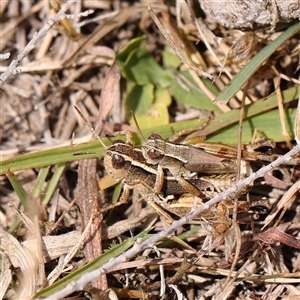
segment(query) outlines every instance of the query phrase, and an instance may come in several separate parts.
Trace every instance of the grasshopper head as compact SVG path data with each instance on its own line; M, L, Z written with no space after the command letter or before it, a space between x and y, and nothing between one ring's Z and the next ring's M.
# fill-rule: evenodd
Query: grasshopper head
M121 140L117 140L107 150L104 157L104 164L105 168L110 176L117 180L121 180L125 178L129 171L131 166L132 152L132 147L126 144L122 141Z
M154 134L150 135L147 141L142 148L142 151L147 163L154 165L159 163L163 158L165 153L165 148L166 144L165 140L163 140L161 136L157 134Z

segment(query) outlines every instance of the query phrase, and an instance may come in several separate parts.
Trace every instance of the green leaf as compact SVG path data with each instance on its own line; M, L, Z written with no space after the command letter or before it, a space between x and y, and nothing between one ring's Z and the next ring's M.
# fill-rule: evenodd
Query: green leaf
M136 49L140 48L140 47L142 43L147 37L144 35L143 36L136 38L132 39L117 55L116 58L119 65L121 67L123 66L126 60L132 51Z
M270 138L276 142L280 142L285 140L283 135L281 131L281 126L279 112L278 110L273 110L252 117L247 119L243 123L243 128L242 143L249 143L252 139L255 128L263 133L267 138ZM238 123L227 127L209 136L208 141L215 142L221 142L225 144L237 144L238 140ZM290 135L291 139L294 139L293 128L293 123L295 119L296 113L296 109L287 109L285 112L285 121L289 135Z
M51 199L55 191L65 169L65 163L59 163L54 173L43 194L42 199L42 203L45 205L47 205Z
M39 172L37 180L33 189L31 193L31 197L36 198L41 196L43 190L43 186L46 181L47 175L48 177L50 167L48 166L49 167L42 168Z
M17 178L14 173L13 173L9 170L6 175L18 197L25 210L27 210L29 205L30 205L29 200L29 196Z
M126 61L121 70L122 76L129 80L134 82L139 85L147 85L151 84L156 85L163 87L167 87L171 85L174 79L173 74L169 70L165 70L157 63L153 57L150 52L145 49L134 49L129 55Z
M240 109L233 109L233 110L218 116L210 122L209 126L208 126L202 131L202 135L207 136L213 133L219 132L219 130L226 128L231 125L239 121L240 113ZM271 96L258 100L254 103L246 106L245 109L245 119L258 115L271 110L278 107L278 100L276 94ZM286 104L298 98L299 93L300 89L299 87L293 87L282 92L283 103ZM269 138L273 138L272 136L277 134L274 127L273 134L268 136ZM271 124L265 124L272 128L273 125ZM279 123L279 119L278 117L277 123ZM223 138L226 138L225 133Z
M131 116L130 111L132 111L137 115L141 115L147 113L148 110L153 106L154 94L154 86L150 84L148 85L134 85L134 87L128 93L128 95L125 103L126 107L129 111L128 117L130 117Z
M42 151L30 153L13 158L1 161L0 168L0 174L3 174L11 170L11 171L20 170L39 167L40 168L59 163L64 163L70 161L76 161L82 159L87 159L91 158L102 157L105 151L98 141L89 142L76 145L60 146L62 147L53 148ZM105 141L111 146L111 140L107 139L102 139ZM121 137L117 137L120 139Z
M182 71L178 74L182 75L182 78L178 77L176 82L172 83L171 89L172 93L177 100L181 103L185 105L197 108L204 110L213 111L218 113L222 112L217 105L213 104L211 99L205 94L195 82L192 77L188 71ZM209 80L200 78L206 86L213 94L217 94L219 92L216 88Z
M157 88L154 92L154 99L153 103L149 104L149 102L145 101L141 98L135 98L135 102L144 102L140 104L144 106L144 110L138 110L131 109L134 111L138 124L141 129L147 128L151 128L155 124L156 126L165 125L169 124L169 116L168 107L171 103L172 100L168 89L162 88ZM130 114L129 123L133 126L135 126L135 122ZM148 106L145 105L148 103Z
M180 67L182 63L180 58L173 52L170 52L170 49L166 48L165 48L163 52L163 64L168 67L177 69L178 68Z
M158 87L155 91L154 107L156 105L161 105L170 106L172 101L170 94L168 90L168 89Z

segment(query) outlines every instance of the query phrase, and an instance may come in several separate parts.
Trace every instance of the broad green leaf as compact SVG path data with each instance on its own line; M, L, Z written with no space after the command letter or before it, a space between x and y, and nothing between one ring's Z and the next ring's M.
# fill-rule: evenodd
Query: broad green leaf
M169 120L169 115L168 111L167 106L166 106L162 104L158 104L153 107L148 113L141 115L136 116L136 118L140 128L142 129L151 127L154 124L158 125L156 126L164 125L168 124ZM130 123L133 126L135 126L134 122L131 118Z
M249 143L253 136L254 130L257 129L263 133L267 138L270 138L276 142L284 141L284 137L281 131L281 127L280 118L278 110L273 110L252 117L252 118L247 119L243 122L243 126L242 143ZM227 127L209 136L208 141L215 142L221 142L227 144L237 144L238 140L238 125L236 122L235 124ZM290 135L291 139L294 139L293 129L293 125L296 114L296 109L289 109L285 111L285 121L289 135Z
M147 85L134 85L134 87L128 93L128 95L125 103L126 107L129 111L128 117L130 117L130 111L132 111L138 116L146 113L152 108L154 99L154 87L151 83Z
M166 106L170 106L172 101L170 94L168 90L168 89L157 87L159 88L156 88L155 92L154 105L162 104Z
M158 87L154 90L154 85L141 86L135 85L128 94L128 97L126 102L126 106L128 110L133 111L135 115L139 125L141 129L152 127L154 123L157 126L161 125L165 125L169 123L169 118L168 107L171 103L171 97L169 93L168 89ZM129 123L135 127L135 123L130 113L128 113Z
M173 74L168 70L164 70L155 60L149 51L145 49L134 49L129 55L121 70L122 76L129 80L134 82L139 85L147 85L151 84L156 85L163 87L167 87L171 85L174 79Z
M206 137L213 133L219 132L219 130L226 128L231 125L238 122L240 114L240 109L235 109L228 112L218 116L210 122L209 126L202 131L202 132ZM258 115L271 110L278 107L278 100L276 95L273 95L266 98L258 100L254 103L246 106L245 109L245 119L253 116ZM300 89L299 87L295 87L286 90L282 92L283 102L286 104L298 98L299 93ZM272 138L272 136L277 134L274 129L273 135L268 137ZM269 126L272 127L272 125L270 122ZM223 138L226 138L225 133ZM279 124L279 119L277 121Z
M168 89L158 87L154 93L154 100L152 104L142 113L139 111L134 111L138 124L141 129L149 128L153 126L154 123L157 126L163 125L167 125L169 122L169 116L168 107L171 103L172 100ZM130 117L129 122L135 128L135 123L131 115ZM141 99L138 100L141 101Z
M140 48L140 47L142 43L147 37L144 35L143 36L136 38L132 39L117 55L116 57L119 65L121 67L123 66L127 58L132 51L136 49Z
M165 48L163 52L163 64L168 67L174 68L176 69L180 67L182 63L180 59L174 52L170 52L170 49L166 48Z
M217 105L213 104L211 100L199 87L195 82L191 76L188 71L182 71L179 73L183 76L182 78L178 77L177 80L172 83L171 89L172 93L177 100L181 103L185 105L197 108L204 110L212 111L220 113L221 111ZM208 89L216 95L218 91L216 88L209 80L201 78L201 79Z

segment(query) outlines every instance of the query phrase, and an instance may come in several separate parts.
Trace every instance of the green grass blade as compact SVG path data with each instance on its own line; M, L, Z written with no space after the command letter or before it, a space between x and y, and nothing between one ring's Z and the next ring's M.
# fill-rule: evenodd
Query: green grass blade
M200 133L205 136L209 136L207 140L211 140L210 134L214 133L229 126L239 122L240 109L234 109L217 117L211 121L207 128L206 128ZM258 115L271 110L278 107L278 100L276 95L274 95L267 98L259 100L252 104L245 107L245 119L250 119L254 116ZM283 99L283 103L286 104L298 98L300 87L294 87L284 91L282 94ZM269 127L274 130L268 138L271 138L278 133L273 128L273 126L270 122L269 126L268 124L263 125ZM227 137L224 133L224 135L220 135L220 142L223 138L227 139ZM253 121L254 126L258 127ZM276 121L279 123L279 119ZM283 139L277 141L283 141Z
M48 203L51 199L54 192L61 177L65 169L65 164L63 163L64 164L59 164L53 175L44 192L42 198L42 203L45 205L49 204Z
M284 141L284 137L281 131L281 123L279 122L280 118L278 110L273 110L262 114L257 115L244 121L243 124L243 128L242 143L248 143L252 140L254 129L258 129L260 131L268 138L270 138L276 142ZM208 140L211 142L218 142L222 141L222 143L227 144L238 144L238 124L234 124L221 130L216 133L211 135ZM289 109L285 111L285 120L288 133L292 140L293 138L294 140L293 127L296 114L296 109Z
M184 240L194 235L204 227L202 226L195 226L194 228L188 231L184 232L176 237L178 238L176 239ZM169 248L177 241L173 239L169 239L171 240L166 240L161 242L157 247L160 248ZM184 247L186 247L185 244Z
M25 209L26 211L27 209L29 204L28 202L29 196L23 187L20 183L15 175L15 174L10 171L6 173L7 177L11 184L18 197L19 198L21 203Z
M300 29L300 21L290 27L282 34L276 39L264 48L250 60L250 61L235 77L231 82L216 98L214 102L226 102L230 100L243 86L246 82L258 69L267 58L283 43L292 36L297 33Z
M115 258L124 252L132 246L138 238L146 237L146 234L152 229L148 229L150 230L144 231L133 238L130 238L121 244L116 246L112 249L103 254L88 264L73 272L50 286L43 289L34 295L32 299L35 299L43 297L47 297L51 296L55 292L59 291L69 283L78 279L86 273L95 270L103 265L108 262L111 258Z
M31 168L40 168L45 167L59 163L63 163L67 162L74 161L81 159L87 159L91 158L102 157L105 151L105 149L100 145L98 141L94 141L76 145L59 147L40 151L19 156L18 157L2 161L0 167L0 174L6 173L9 169L12 171L21 170Z
M36 184L31 193L31 196L34 198L36 198L40 196L42 192L43 185L49 172L50 167L44 167L46 168L42 168L39 172Z

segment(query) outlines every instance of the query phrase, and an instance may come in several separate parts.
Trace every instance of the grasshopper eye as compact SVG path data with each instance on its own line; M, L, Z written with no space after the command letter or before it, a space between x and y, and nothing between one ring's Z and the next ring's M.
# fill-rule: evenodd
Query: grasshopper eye
M115 154L112 157L112 165L114 169L122 169L125 165L125 160L122 156Z
M160 159L164 157L163 156L159 150L154 149L150 149L147 151L147 155L149 159L154 160Z
M148 139L148 140L155 141L162 140L162 137L160 135L156 134L151 134Z
M268 213L269 209L269 208L262 205L258 205L254 207L251 207L248 211L249 213L260 214L264 214Z

